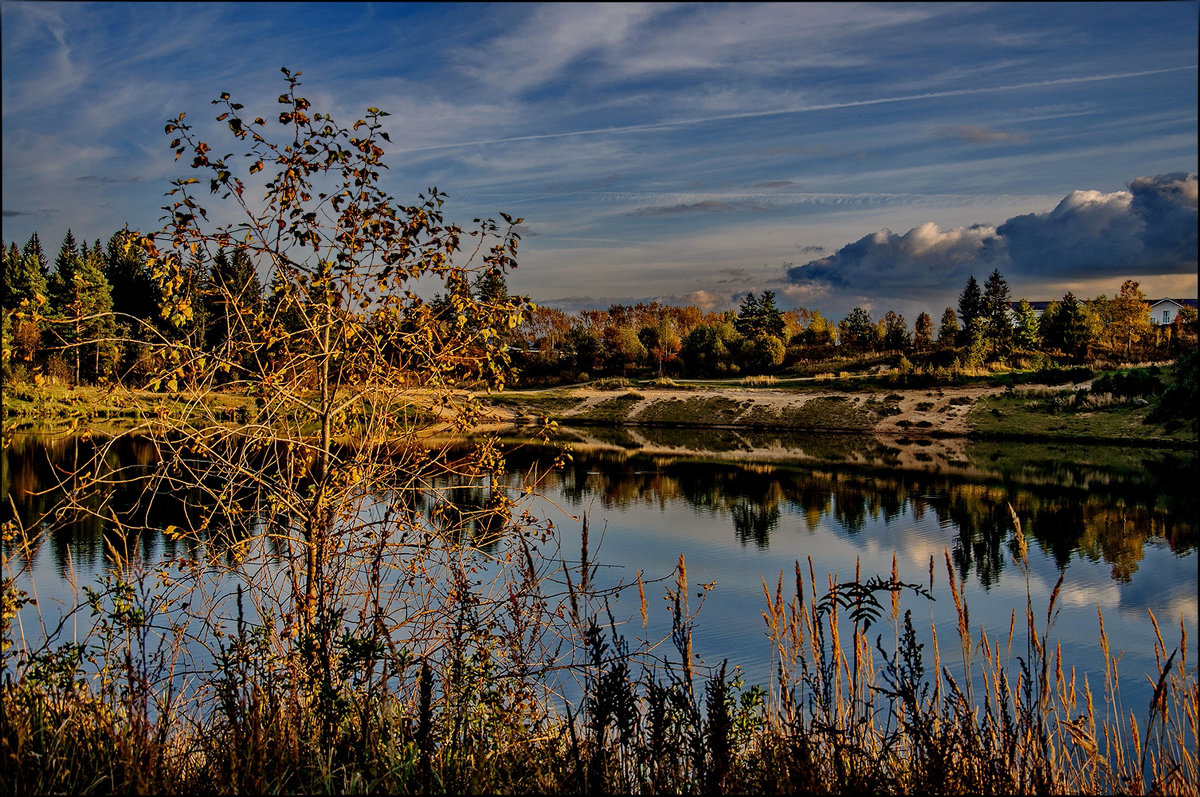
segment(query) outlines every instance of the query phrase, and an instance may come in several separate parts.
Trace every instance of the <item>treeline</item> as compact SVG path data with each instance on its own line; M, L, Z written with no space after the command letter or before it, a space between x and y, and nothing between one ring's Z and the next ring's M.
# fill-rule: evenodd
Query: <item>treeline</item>
M903 316L891 310L876 319L866 308L856 307L839 321L827 320L817 309L779 309L774 291L746 294L738 311L705 312L696 307L658 304L614 305L605 310L585 310L574 314L540 306L514 331L512 345L523 351L523 375L536 379L584 380L601 376L643 375L709 377L782 373L813 363L888 354L903 356L912 368L977 369L995 364L1022 367L1040 363L1084 363L1103 357L1126 361L1175 357L1196 342L1196 310L1186 306L1172 325L1153 325L1149 317L1149 306L1136 281L1126 280L1116 296L1081 300L1069 292L1046 307L1040 316L1026 299L1014 304L1007 281L995 270L982 287L973 276L966 283L956 308L946 307L936 325L929 313L921 312L911 327Z
M836 322L808 308L781 309L773 291L746 294L739 309L719 313L655 302L570 313L538 306L504 340L527 381L584 381L597 377L639 375L713 377L779 373L823 361L889 354L904 356L912 368L982 368L994 363L1022 366L1034 362L1086 362L1101 356L1126 360L1175 356L1196 343L1196 310L1186 306L1172 325L1151 325L1148 304L1136 281L1126 280L1116 296L1080 300L1069 292L1038 315L1024 299L1014 308L1005 278L995 270L982 286L971 276L954 307L945 308L937 324L923 311L910 327L904 316L890 310L877 318L860 306ZM124 227L102 242L78 242L69 229L51 260L35 232L22 247L9 242L3 258L3 366L5 380L89 384L113 381L140 388L162 372L162 344L183 340L213 353L253 352L257 344L247 317L287 314L284 286L265 285L244 250L218 251L209 259L196 255L183 271L182 293L189 301L168 303L139 246L139 234ZM509 299L503 273L488 271L469 287L479 300L492 304ZM426 307L453 327L454 303L439 295Z
M3 263L3 363L5 379L47 381L69 384L103 384L112 380L140 388L162 368L163 344L188 339L214 350L228 346L232 338L247 336L235 319L269 303L254 267L242 251L218 252L209 263L197 257L185 270L184 292L192 298L184 314L170 312L161 287L144 256L138 233L125 228L112 234L106 242L78 242L69 229L51 262L36 231L20 249L14 241L5 248Z

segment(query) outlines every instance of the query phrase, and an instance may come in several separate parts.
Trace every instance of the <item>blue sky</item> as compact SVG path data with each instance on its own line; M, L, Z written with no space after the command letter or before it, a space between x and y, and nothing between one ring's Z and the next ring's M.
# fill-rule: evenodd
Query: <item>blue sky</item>
M284 86L280 66L302 71L302 94L346 124L372 105L390 111L387 189L406 201L431 184L449 193L448 218L462 222L503 211L525 218L519 266L508 285L539 303L571 309L654 299L724 310L747 291L776 290L781 307L814 307L835 320L857 305L914 316L955 304L966 278L1000 268L1018 298L1114 295L1125 278L1138 279L1149 296L1197 296L1196 212L1198 3L640 4L56 3L3 1L3 240L23 243L34 229L53 250L69 226L78 238L105 238L123 225L154 230L171 178L185 175L161 131L166 120L185 110L190 121L212 119L211 99L224 91L268 119Z

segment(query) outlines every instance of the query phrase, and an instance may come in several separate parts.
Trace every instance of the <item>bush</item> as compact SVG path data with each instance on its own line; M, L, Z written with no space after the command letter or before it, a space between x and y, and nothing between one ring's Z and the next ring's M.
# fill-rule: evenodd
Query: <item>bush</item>
M1154 423L1160 423L1175 420L1187 421L1195 425L1200 414L1200 350L1193 349L1190 353L1179 359L1174 367L1174 383L1163 391L1158 403L1147 416L1147 420Z
M615 390L634 387L634 383L630 379L623 377L609 377L591 382L590 386L596 389L603 390Z
M1161 379L1149 369L1142 368L1126 372L1107 373L1094 380L1092 387L1092 393L1107 393L1119 397L1131 398L1138 397L1156 396L1163 392L1163 384Z
M1084 366L1065 368L1051 366L1039 370L1029 375L1028 382L1049 385L1058 385L1091 380L1095 375L1091 368Z

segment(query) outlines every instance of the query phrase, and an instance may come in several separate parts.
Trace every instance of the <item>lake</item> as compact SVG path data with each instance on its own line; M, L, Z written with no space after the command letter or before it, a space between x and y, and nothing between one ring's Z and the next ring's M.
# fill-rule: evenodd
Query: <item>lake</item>
M588 521L588 552L597 588L643 580L649 605L648 624L643 629L636 590L611 601L614 618L630 639L669 636L670 604L663 596L682 554L695 608L697 590L706 594L695 625L694 652L709 667L724 661L741 666L747 684L766 684L771 678L770 646L765 633L763 583L773 592L781 575L788 596L798 562L807 590L826 591L830 574L841 581L891 575L894 559L899 580L931 588L932 601L911 593L902 598L923 638L935 624L945 665L956 668L955 609L949 594L947 563L962 586L973 633L982 626L991 637L1006 635L1015 611L1017 632L1008 666L1016 670L1028 597L1042 628L1054 583L1064 575L1050 637L1062 646L1063 662L1100 693L1104 669L1098 641L1100 611L1112 646L1121 653L1122 694L1126 709L1143 716L1152 691L1145 674L1155 672L1153 611L1169 651L1178 644L1181 623L1194 653L1197 619L1197 463L1194 451L973 443L946 454L947 441L891 440L863 437L650 430L590 430L564 430L576 443L565 467L545 473L554 450L530 445L508 453L506 477L461 499L465 507L480 502L483 491L518 487L523 473L544 473L539 494L519 499L517 506L551 522L558 537L557 555L571 565L579 561L584 516ZM117 538L103 517L88 517L53 530L25 556L5 546L5 575L16 574L18 586L37 596L44 623L70 609L110 565L106 542ZM5 520L16 510L26 525L46 512L54 502L54 473L79 455L80 440L16 434L2 454ZM138 505L134 492L115 490L108 503L117 515L138 511L153 528L184 524L181 501L164 495L151 506ZM158 533L137 535L130 556L149 564L200 555L187 544ZM115 466L153 467L153 446L130 439L112 451ZM1011 505L1028 541L1028 570L1017 567ZM22 609L21 628L28 643L38 638L31 606ZM888 645L894 632L882 621L871 629ZM90 622L83 611L72 618L76 635Z

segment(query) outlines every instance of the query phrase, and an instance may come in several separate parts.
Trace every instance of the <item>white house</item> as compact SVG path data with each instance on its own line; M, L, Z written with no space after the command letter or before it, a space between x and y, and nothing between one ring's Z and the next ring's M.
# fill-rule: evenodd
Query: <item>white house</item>
M1198 300L1192 299L1181 299L1163 298L1155 300L1147 300L1150 307L1150 323L1158 325L1169 325L1173 323L1181 308L1187 306L1196 309Z

